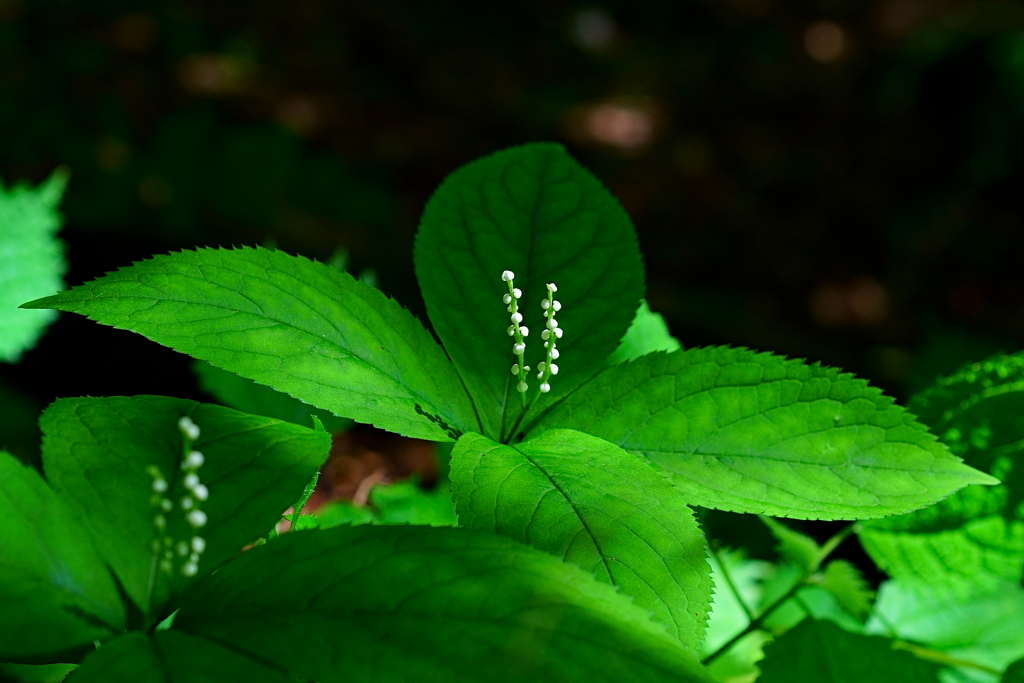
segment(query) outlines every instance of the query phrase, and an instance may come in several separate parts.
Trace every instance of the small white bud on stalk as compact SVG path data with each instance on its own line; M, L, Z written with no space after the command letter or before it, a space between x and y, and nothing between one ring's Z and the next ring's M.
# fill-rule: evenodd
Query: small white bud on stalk
M196 536L191 539L191 545L194 552L200 554L204 552L206 547L206 543L204 538Z
M190 561L183 565L181 570L183 575L187 577L191 577L197 574L198 570L198 564Z
M527 337L529 334L529 329L525 326L520 326L520 332L523 337Z
M516 355L522 355L525 350L525 344L521 343L518 343L513 346L513 353Z
M183 480L183 485L188 489L192 489L201 482L198 475L193 472L191 472L185 476Z
M195 486L192 491L196 499L200 501L203 501L207 500L209 494L208 489L206 486L200 483Z
M509 294L505 294L503 297L503 302L507 305L511 304L512 300L512 296Z
M195 501L191 496L186 496L181 499L180 503L183 510L187 511L193 509Z
M205 525L207 521L207 514L201 510L192 510L187 516L188 521L194 528L199 528Z
M511 315L511 319L513 323L521 323L523 319L523 317L521 313L516 312Z
M528 385L524 382L520 382L517 387L517 390L522 393L525 393L528 389Z
M553 330L558 327L558 323L556 319L552 318L551 319L547 321L547 327L552 330Z
M187 416L183 416L178 423L179 428L187 437L193 441L199 438L200 434L200 428Z
M513 272L509 270L505 270L502 274L502 280L507 282L513 280L515 276Z
M552 306L553 310L557 312L561 310L561 305L559 301L555 300L554 302L553 300Z
M162 493L167 491L168 487L167 481L161 478L153 480L152 487L153 491L157 493Z
M514 364L511 368L511 374L515 375L519 373L519 366L518 364Z
M512 294L515 299L519 299L522 297L522 293L520 289L518 288L513 288Z
M542 383L540 386L540 390L542 393L546 393L550 391L550 385L547 383Z
M197 469L203 465L205 461L204 455L200 452L196 450L192 450L187 456L183 462L183 469Z
M557 375L559 371L559 367L556 364L552 363L549 367L550 371L552 375Z

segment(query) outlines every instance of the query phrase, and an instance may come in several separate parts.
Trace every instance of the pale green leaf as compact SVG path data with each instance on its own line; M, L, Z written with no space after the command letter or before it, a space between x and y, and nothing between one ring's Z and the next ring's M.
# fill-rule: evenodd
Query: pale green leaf
M690 504L718 509L812 519L849 519L870 518L911 511L942 498L970 483L997 483L990 476L966 466L907 412L867 383L834 369L738 348L714 347L648 355L608 369L545 415L531 431L566 427L593 434L644 457L666 474Z
M571 430L553 430L519 444L503 445L476 434L466 434L456 443L451 462L452 491L461 526L505 535L573 563L633 597L637 605L652 611L657 619L694 651L704 632L711 589L703 537L690 510L669 483L643 461L605 441Z
M657 351L671 352L681 348L679 341L672 336L664 319L660 314L652 312L646 300L642 300L633 321L618 347L607 360L607 364L616 364L635 359L643 355Z
M865 683L871 681L899 683L937 683L940 666L918 659L907 652L895 650L888 639L851 633L826 620L807 619L765 648L765 659L760 663L761 673L757 683Z
M90 644L93 640L106 637L125 626L125 608L110 574L75 516L35 471L25 466L4 451L0 451L0 603L0 660L16 660L57 653Z
M478 428L470 401L442 350L414 317L382 293L329 266L276 251L248 248L231 250L203 249L154 257L59 294L25 305L32 308L51 308L84 314L97 322L137 332L157 342L273 388L319 408L405 435L433 440L454 440L459 432Z
M509 368L513 365L512 342L506 331L510 318L502 299L508 290L501 278L504 269L515 272L515 286L524 293L520 303L523 322L532 332L527 339L526 363L536 369L543 356L541 300L546 296L546 283L556 283L562 308L557 317L565 336L558 341L560 374L551 381L551 392L540 396L535 375L529 375L527 398L536 399L538 411L560 398L598 370L625 333L644 293L643 269L634 230L627 214L599 181L556 144L542 143L508 149L469 163L448 176L425 207L415 248L416 273L433 326L459 371L479 411L483 434L499 440L512 428L523 407Z
M55 311L19 310L18 306L28 300L63 289L62 277L66 269L63 245L55 236L61 226L62 219L57 209L68 179L67 170L59 169L35 189L21 183L5 191L0 183L0 361L17 362L24 351L33 347L45 328L57 317Z
M157 466L169 484L166 496L175 507L166 514L168 537L176 543L200 534L207 546L199 564L199 577L210 571L267 532L280 518L282 512L295 501L330 450L330 435L288 423L241 413L219 406L157 396L62 399L49 406L42 417L44 467L52 485L73 507L90 533L102 557L112 566L126 592L148 616L157 616L169 597L189 581L178 571L152 574L153 542L155 538L152 478L146 467ZM190 527L178 503L185 495L181 464L185 443L177 421L188 415L202 431L193 447L203 453L206 461L198 471L201 482L208 488L210 498L201 505L209 520L199 532Z
M842 560L833 560L826 565L822 575L821 586L832 594L843 608L859 621L863 623L871 609L874 596L874 592L870 588L858 569L848 561Z
M244 656L256 655L308 679L326 683L374 680L378 682L441 681L447 683L680 682L709 680L690 652L629 600L576 567L498 535L451 528L388 525L345 527L287 535L246 553L195 588L186 598L173 627L220 643Z
M819 560L820 548L816 542L808 536L796 531L776 520L766 516L761 516L761 520L765 523L778 542L777 550L781 558L796 566L806 573L816 567Z

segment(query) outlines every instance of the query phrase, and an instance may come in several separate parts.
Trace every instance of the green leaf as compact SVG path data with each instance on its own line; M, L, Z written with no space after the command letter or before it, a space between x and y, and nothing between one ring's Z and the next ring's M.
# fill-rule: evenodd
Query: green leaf
M63 288L62 276L66 270L63 245L55 236L63 222L57 208L68 179L68 172L61 167L35 189L22 184L5 191L0 183L0 361L17 362L24 351L33 347L44 330L56 317L56 312L18 310L18 306L25 301Z
M136 630L104 645L90 654L83 663L68 679L68 683L223 683L227 681L244 681L248 683L292 683L292 679L285 673L263 663L255 656L245 656L227 647L173 630L158 632L150 637Z
M415 481L409 480L393 484L372 487L368 499L375 509L375 523L392 524L414 524L438 526L458 526L458 521L455 507L447 487L438 487L431 491L426 491L419 487Z
M762 515L760 519L764 522L778 542L777 551L782 558L796 566L806 573L812 571L817 565L819 560L820 548L812 538L794 530L772 518Z
M76 668L77 664L50 664L44 665L10 664L0 663L0 681L7 683L61 683L71 671Z
M188 593L173 627L218 642L245 656L255 654L301 676L324 683L372 680L384 683L417 680L452 683L589 682L708 681L690 653L629 600L577 568L501 536L460 529L419 526L357 526L290 534L245 553Z
M509 371L514 359L511 339L506 332L510 319L502 300L508 289L500 274L507 268L515 273L515 287L522 289L521 312L532 335L527 338L526 363L535 368L543 360L541 299L546 296L546 283L556 283L562 308L557 318L566 332L559 342L561 372L551 383L551 393L539 395L539 384L532 375L528 397L539 398L536 409L543 409L596 372L622 339L644 293L643 270L634 229L627 214L602 185L558 144L543 143L511 148L467 164L448 176L426 205L415 247L416 272L432 323L473 398L481 418L483 433L496 440L511 429L523 406Z
M939 665L921 660L906 652L894 650L888 639L851 633L826 620L807 619L765 648L765 659L760 663L761 673L757 683L864 683L868 681L889 681L903 683L935 683L938 679Z
M703 537L691 511L667 481L643 461L602 440L572 430L554 430L513 446L503 445L476 434L466 434L456 443L451 462L452 491L461 526L505 535L577 565L634 598L637 605L651 611L669 631L695 652L705 630L711 587Z
M1001 679L1001 683L1024 683L1024 658L1011 664L1005 671Z
M332 432L348 428L353 424L351 420L333 415L326 411L318 409L286 394L233 373L219 368L203 361L196 361L191 368L199 380L200 389L209 394L222 404L245 413L264 416L308 427L312 425L312 416L316 416L328 431Z
M987 588L968 595L956 591L900 581L887 581L880 586L873 619L868 626L873 631L882 632L941 651L954 658L972 662L997 670L1024 656L1024 589L1018 584L1005 582L993 589Z
M327 456L331 442L328 434L263 417L247 415L223 407L158 396L59 399L42 414L44 467L53 487L71 503L90 532L102 557L111 565L129 596L151 617L157 616L166 599L188 581L177 570L168 576L159 571L149 597L155 532L152 479L146 467L156 466L171 485L166 495L175 505L174 510L166 515L168 536L174 541L187 541L196 533L206 540L206 549L199 564L199 576L208 573L272 527L280 519L282 511L296 500L310 478ZM209 520L199 533L187 523L177 502L186 494L180 465L185 441L177 423L182 416L189 416L202 431L193 447L204 453L206 462L197 473L209 490L209 499L201 505Z
M919 580L928 584L961 585L972 588L980 583L993 584L1005 579L1018 582L1024 573L1024 510L1020 509L1024 494L1024 354L997 355L978 363L971 363L914 397L908 407L956 454L968 464L1003 479L1003 484L995 487L970 486L934 506L906 515L865 524L859 532L862 544L876 562L893 577L905 581Z
M247 248L234 250L204 249L154 257L51 297L25 304L30 308L51 308L83 314L98 322L139 333L159 343L271 387L324 410L409 436L435 440L454 440L459 432L477 428L471 405L451 364L429 334L411 314L376 290L331 267L277 251Z
M646 458L666 475L690 504L717 509L811 519L860 519L906 512L931 503L970 483L996 483L992 478L961 463L910 414L865 382L837 370L738 348L714 347L648 355L608 369L547 414L533 431L566 427L590 433Z
M631 325L617 348L608 359L607 363L611 365L636 359L643 355L657 351L671 352L681 348L679 341L671 335L663 317L659 314L651 311L646 300L642 300Z
M5 451L0 451L0 606L0 660L16 660L57 653L85 645L125 627L125 608L110 574L80 526L79 521L36 472L20 463Z
M857 568L846 560L833 560L827 564L822 575L821 586L827 590L835 597L839 604L860 622L863 623L871 610L874 594Z

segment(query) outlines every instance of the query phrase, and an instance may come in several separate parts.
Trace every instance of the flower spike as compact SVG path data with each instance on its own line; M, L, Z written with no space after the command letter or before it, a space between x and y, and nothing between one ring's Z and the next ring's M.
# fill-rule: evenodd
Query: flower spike
M541 380L540 391L546 394L550 389L550 377L559 373L559 367L551 361L558 358L560 354L556 347L556 340L561 339L563 332L555 318L555 313L561 309L561 303L553 299L553 295L557 290L557 286L551 282L547 286L547 297L541 301L541 307L545 315L545 328L540 335L545 341L546 357L545 361L539 364L537 378Z
M522 400L525 407L525 393L529 388L525 380L526 372L530 369L524 362L524 355L526 346L524 339L529 333L529 328L519 325L523 320L523 316L518 310L518 301L522 295L521 289L514 287L514 273L508 269L502 272L502 280L506 282L508 287L508 293L502 296L503 303L508 304L507 311L511 314L510 319L512 324L507 329L508 334L515 337L512 353L517 356L518 362L512 366L512 375L518 375L517 390L523 396Z

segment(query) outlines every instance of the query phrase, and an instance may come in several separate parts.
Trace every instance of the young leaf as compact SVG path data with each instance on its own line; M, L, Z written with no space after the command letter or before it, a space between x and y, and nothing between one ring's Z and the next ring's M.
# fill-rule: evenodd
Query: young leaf
M907 413L867 383L837 370L738 348L716 347L647 355L606 370L547 414L533 431L566 427L590 433L645 457L668 477L690 504L718 509L812 519L855 519L885 516L917 509L971 483L997 483L992 477L964 465Z
M85 645L125 628L125 608L110 574L83 531L78 520L35 471L23 465L5 451L0 452L0 614L0 661L10 661L57 653Z
M500 536L459 529L418 526L356 526L289 534L244 554L186 594L173 628L213 640L245 656L258 656L306 678L322 682L438 680L452 683L599 682L709 681L691 653L626 598L574 566Z
M642 300L631 325L617 348L607 360L607 364L612 365L635 359L643 355L657 351L671 352L681 348L679 341L671 335L663 317L651 310L646 300Z
M547 394L539 395L538 408L545 407L597 371L622 338L644 293L643 270L634 230L627 214L596 178L569 156L561 145L545 143L511 148L467 164L447 177L425 207L415 248L416 272L432 323L475 401L486 436L498 439L511 428L521 409L521 400L511 380L512 343L506 332L510 319L502 300L508 289L500 274L507 269L516 273L515 286L524 293L520 303L525 325L534 332L527 339L526 362L534 368L544 359L541 299L546 296L546 283L556 283L562 308L557 320L566 331L558 343L561 370ZM538 397L538 382L532 381L527 397Z
M968 595L955 591L899 581L887 581L880 586L875 608L875 614L868 626L871 630L887 633L913 643L922 644L946 653L951 657L999 670L1024 655L1024 588L1015 583L1005 582L994 588L987 588Z
M19 311L18 306L25 301L63 288L62 277L66 269L62 243L54 237L63 222L57 209L68 179L67 170L59 169L35 189L20 184L6 191L0 183L0 298L0 361L17 362L24 351L34 346L45 327L57 317L54 311Z
M280 518L281 512L296 500L329 451L330 435L272 419L242 414L227 408L166 397L141 396L101 398L61 399L50 406L42 416L44 468L54 488L70 502L89 531L102 557L111 565L129 596L150 616L156 616L168 596L186 581L179 570L168 576L153 570L154 517L153 480L146 467L156 466L169 484L165 495L175 507L165 515L168 538L188 543L194 534L204 539L206 548L199 564L199 575L207 573L270 529ZM187 495L182 476L183 436L177 424L181 416L189 416L202 431L193 446L206 457L198 473L202 482L210 496L201 506L209 521L199 530L192 528L178 502Z
M316 416L327 430L332 432L350 427L353 423L349 419L338 417L326 411L315 408L299 400L271 388L212 365L204 361L195 361L192 368L199 380L200 389L214 397L221 403L236 410L247 413L290 422L308 427L312 424L312 416Z
M777 550L782 558L791 563L806 573L810 571L817 566L820 547L812 538L794 530L772 518L762 515L760 519L764 522L778 542Z
M823 573L821 586L831 593L842 607L860 622L863 623L871 610L874 593L869 587L858 569L852 564L844 560L833 560L827 564Z
M155 341L285 393L324 410L409 436L434 440L454 440L459 432L477 428L471 405L450 362L419 322L399 305L376 290L331 267L277 251L247 248L234 250L204 249L154 257L51 297L25 304L25 308L51 308L83 314L98 322L139 333Z
M293 679L273 666L262 663L258 657L249 657L207 640L171 630L158 632L151 636L138 631L131 632L94 650L68 679L68 683L222 683L226 681L243 681L247 683L291 683Z
M466 434L456 443L451 462L452 491L461 526L505 535L576 564L604 582L619 587L641 607L653 611L656 619L695 652L705 630L711 587L703 537L690 510L669 483L643 461L605 441L572 430L554 430L515 445L503 445L476 434Z
M877 636L866 636L847 632L829 621L807 619L765 648L765 659L760 663L761 673L757 683L864 683L868 681L889 681L903 683L935 683L938 679L939 665L921 660L906 652L894 650L891 641Z

